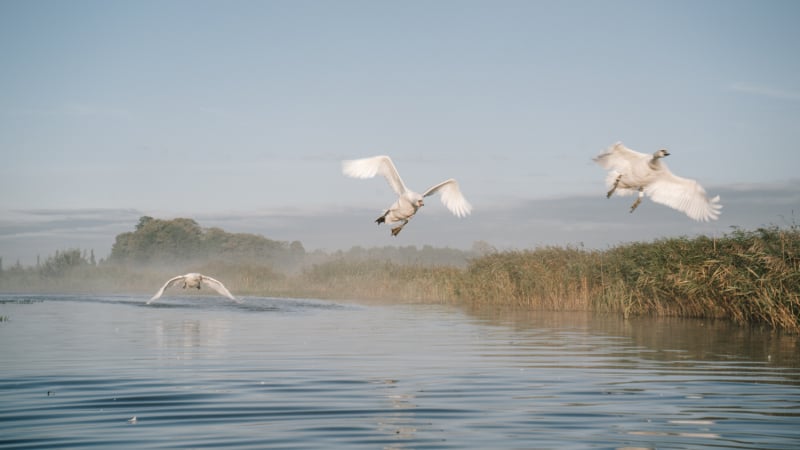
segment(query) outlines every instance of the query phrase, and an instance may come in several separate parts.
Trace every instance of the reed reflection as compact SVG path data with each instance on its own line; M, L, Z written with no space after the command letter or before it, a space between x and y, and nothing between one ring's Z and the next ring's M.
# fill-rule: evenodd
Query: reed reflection
M555 333L578 331L593 336L600 335L629 339L624 358L631 357L631 348L640 348L635 356L646 360L667 361L746 361L776 367L793 368L800 367L800 340L796 337L754 327L745 327L724 321L696 319L639 317L626 319L618 316L576 312L552 312L483 308L466 308L467 313L484 324L506 327L533 335L545 331Z

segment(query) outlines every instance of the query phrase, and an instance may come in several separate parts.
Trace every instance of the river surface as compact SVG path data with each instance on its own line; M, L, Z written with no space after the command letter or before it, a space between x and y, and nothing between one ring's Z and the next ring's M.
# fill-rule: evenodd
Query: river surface
M350 449L722 449L800 449L800 341L797 337L706 321L633 319L570 313L507 313L495 311L466 311L449 306L387 305L250 297L240 304L212 296L173 296L145 306L147 298L131 296L2 294L0 306L0 448L29 449L103 448Z

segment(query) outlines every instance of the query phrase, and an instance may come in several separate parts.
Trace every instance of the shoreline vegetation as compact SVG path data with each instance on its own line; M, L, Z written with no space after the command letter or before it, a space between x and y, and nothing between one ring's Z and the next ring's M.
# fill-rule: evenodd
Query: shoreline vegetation
M189 272L206 273L224 282L234 295L393 302L443 303L477 307L558 311L578 311L636 316L677 317L728 320L741 325L766 326L782 332L800 335L800 226L758 228L752 231L736 229L722 237L684 237L623 244L603 250L550 246L527 250L497 251L480 242L470 251L412 247L365 249L357 247L347 252L305 252L300 242L275 242L258 235L228 233L216 228L204 229L191 219L164 220L142 217L134 232L118 235L109 257L96 263L93 253L75 249L58 252L34 267L0 265L0 292L86 292L152 294L171 276Z

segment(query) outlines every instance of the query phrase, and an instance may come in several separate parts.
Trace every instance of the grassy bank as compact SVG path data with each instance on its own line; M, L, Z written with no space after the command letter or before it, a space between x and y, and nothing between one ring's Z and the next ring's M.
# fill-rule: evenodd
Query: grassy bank
M497 252L474 258L466 268L392 263L384 261L342 258L309 265L299 272L283 273L268 264L219 262L186 264L180 267L134 267L116 264L82 265L62 270L13 269L0 272L0 291L60 291L152 293L167 279L175 274L195 271L211 275L221 280L237 295L369 300L399 302L438 302L533 310L564 310L612 313L627 316L645 315L725 319L741 324L767 325L779 330L800 334L800 227L781 229L773 227L751 231L738 230L715 240L707 237L665 239L652 242L626 244L601 251L570 247L546 247L533 250Z

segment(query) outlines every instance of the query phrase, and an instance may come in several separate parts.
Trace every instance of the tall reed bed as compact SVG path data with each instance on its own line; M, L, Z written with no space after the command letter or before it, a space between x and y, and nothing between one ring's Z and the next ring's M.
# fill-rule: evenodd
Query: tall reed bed
M597 264L598 258L597 253L575 248L546 247L535 250L513 251L492 254L473 260L469 265L456 292L459 300L477 303L508 305L519 307L554 310L592 310L592 299L595 295L599 273Z
M339 260L314 265L304 271L293 280L294 291L308 297L371 300L385 300L399 302L443 302L453 299L456 287L462 276L462 269L444 266L436 267L427 267L416 265L403 265L375 260L353 261Z
M154 292L167 280L156 271L135 269L123 266L108 264L103 265L72 267L56 275L51 275L35 269L23 269L4 271L0 276L0 292L55 292L86 293L96 292L111 293L137 293Z
M719 239L704 237L663 239L648 243L626 244L603 251L549 247L530 251L497 253L476 259L468 266L458 297L460 301L553 310L587 310L619 313L625 315L649 315L728 319L738 323L759 323L795 333L800 332L800 229L793 227L789 229L765 228L750 232L738 230Z

